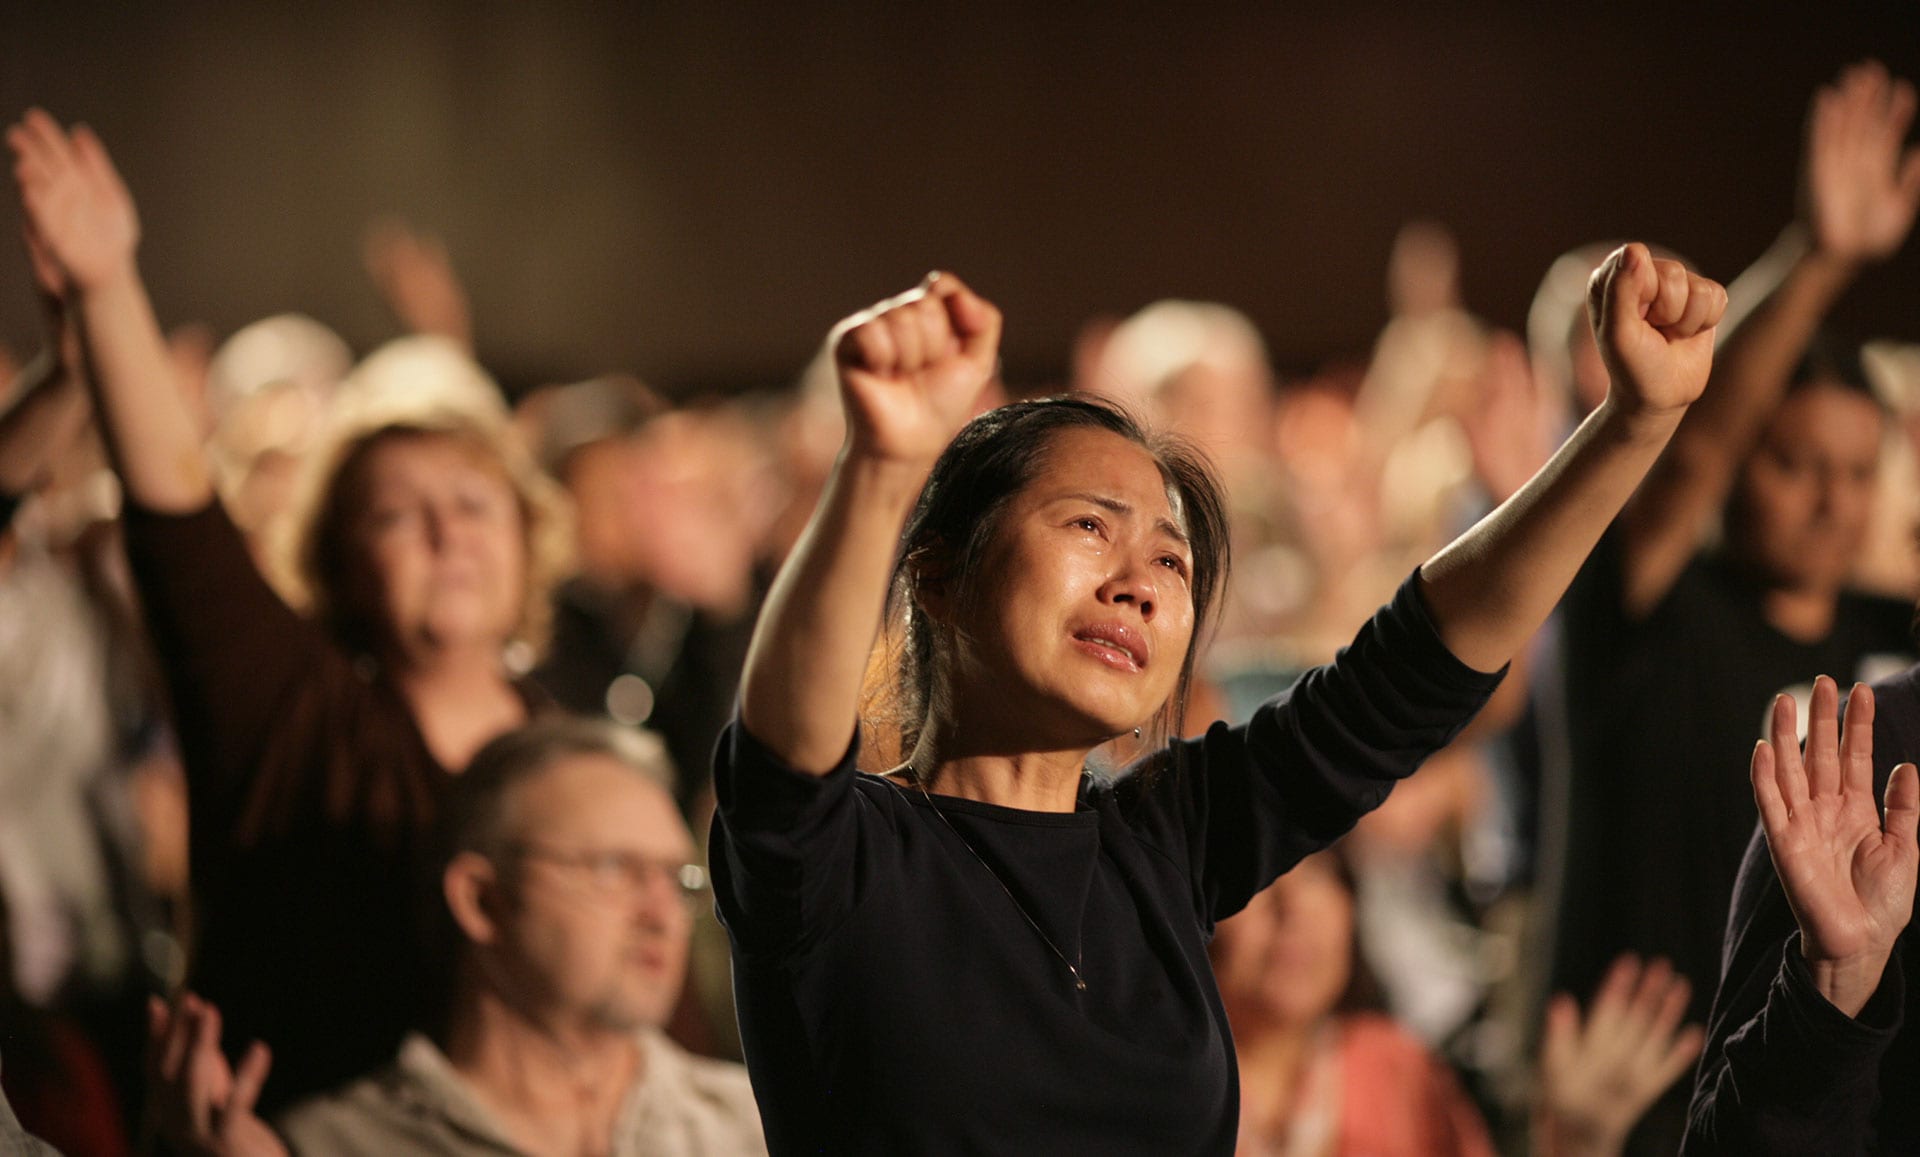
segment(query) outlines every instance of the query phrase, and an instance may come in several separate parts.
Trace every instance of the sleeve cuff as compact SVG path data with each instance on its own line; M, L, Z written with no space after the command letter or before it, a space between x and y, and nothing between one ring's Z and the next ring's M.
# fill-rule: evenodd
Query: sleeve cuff
M1510 667L1510 663L1493 672L1480 671L1459 659L1442 640L1424 596L1419 571L1417 567L1400 586L1391 601L1376 617L1375 630L1391 651L1413 657L1421 670L1430 672L1450 685L1490 694L1500 684Z
M1816 989L1797 931L1785 943L1781 965L1770 992L1765 1048L1770 1055L1792 1059L1790 1069L1795 1078L1778 1082L1773 1093L1810 1111L1830 1097L1835 1089L1877 1080L1881 1059L1899 1031L1904 1013L1904 978L1898 951L1890 959L1878 989L1856 1017L1849 1017L1832 1004Z

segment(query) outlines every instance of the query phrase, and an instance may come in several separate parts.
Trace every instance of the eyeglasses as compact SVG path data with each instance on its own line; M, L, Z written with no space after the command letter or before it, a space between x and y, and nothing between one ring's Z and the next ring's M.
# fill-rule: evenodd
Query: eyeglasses
M526 858L543 861L578 873L594 891L609 897L630 898L647 892L663 881L669 882L680 899L691 909L703 904L709 890L708 874L701 865L674 860L649 857L625 850L583 850L571 851L530 843L513 844L513 851Z

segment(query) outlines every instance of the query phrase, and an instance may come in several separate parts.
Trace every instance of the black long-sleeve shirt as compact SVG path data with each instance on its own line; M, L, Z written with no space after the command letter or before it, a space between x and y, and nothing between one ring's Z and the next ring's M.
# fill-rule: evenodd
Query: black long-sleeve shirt
M1707 1044L1697 1071L1683 1153L1688 1157L1920 1152L1920 1035L1901 1031L1916 995L1904 979L1911 935L1902 934L1878 989L1856 1019L1847 1017L1818 993L1801 951L1797 925L1773 867L1763 831L1756 828L1740 871L1727 924L1721 983L1714 999ZM1920 757L1920 665L1875 684L1874 758L1877 799L1882 797L1892 767Z
M1331 665L1310 672L1241 727L1214 726L1202 738L1177 742L1158 774L1133 774L1110 786L1084 780L1073 813L1036 813L924 793L854 771L853 750L824 778L791 771L735 722L718 751L713 858L720 910L734 944L736 990L747 1060L773 1152L1231 1154L1238 1124L1237 1076L1229 1032L1205 950L1213 928L1299 859L1333 841L1472 718L1500 679L1465 667L1440 642L1411 579ZM1086 989L1077 989L1066 959L1079 967Z

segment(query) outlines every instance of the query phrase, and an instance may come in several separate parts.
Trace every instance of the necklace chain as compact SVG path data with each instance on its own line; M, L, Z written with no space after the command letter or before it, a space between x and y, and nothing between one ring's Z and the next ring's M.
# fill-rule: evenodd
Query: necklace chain
M1083 992L1088 989L1077 962L1068 958L1011 890L1000 875L946 815L920 781L917 773L909 772L913 777L914 786L939 818L996 882L1016 909L1046 946L1055 954L1070 973L1076 989ZM1079 954L1079 963L1084 963L1084 946Z

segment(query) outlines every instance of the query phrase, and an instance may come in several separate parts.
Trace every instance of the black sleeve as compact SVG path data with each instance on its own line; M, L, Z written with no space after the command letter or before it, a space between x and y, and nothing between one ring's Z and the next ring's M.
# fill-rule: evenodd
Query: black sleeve
M1878 989L1857 1018L1847 1017L1817 992L1801 950L1798 931L1774 872L1763 832L1757 828L1740 871L1728 926L1722 977L1710 1018L1707 1044L1698 1067L1682 1153L1688 1157L1870 1152L1882 1059L1899 1029L1904 1010L1904 980L1897 950Z
M1186 866L1196 887L1196 905L1208 923L1231 915L1302 857L1330 844L1386 798L1392 786L1457 735L1487 701L1505 673L1476 672L1453 655L1441 640L1420 592L1416 573L1328 665L1307 672L1288 690L1260 707L1244 726L1214 725L1202 738L1175 743L1163 769L1133 773L1118 788L1130 821L1145 839Z
M822 777L791 769L747 731L736 716L720 738L715 761L716 810L710 852L719 915L743 954L780 959L804 951L832 931L852 909L858 828L854 784L858 744L857 735L839 764Z
M242 536L217 498L199 511L177 515L148 511L128 501L123 516L128 560L172 703L195 813L211 820L236 805L258 771L260 753L294 684L337 674L346 660L313 624L290 608L262 578Z

